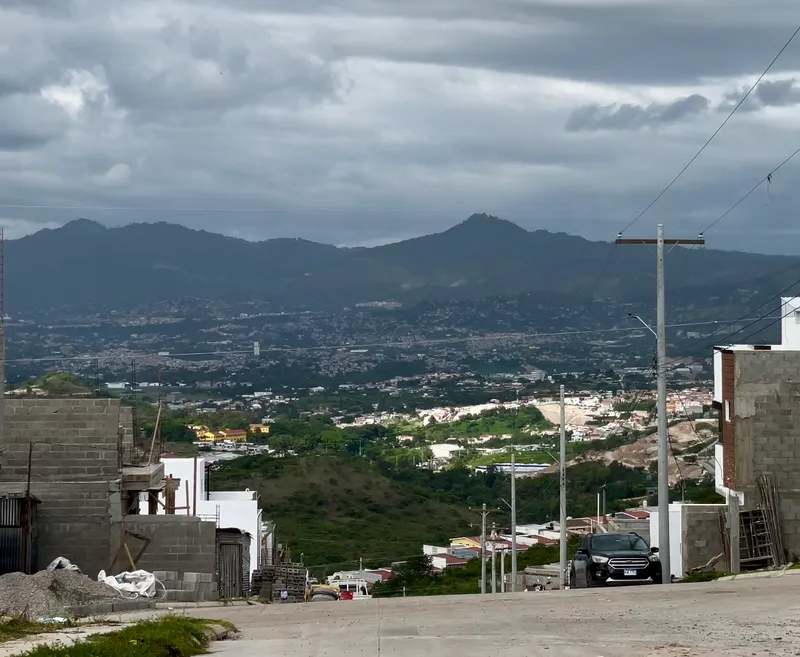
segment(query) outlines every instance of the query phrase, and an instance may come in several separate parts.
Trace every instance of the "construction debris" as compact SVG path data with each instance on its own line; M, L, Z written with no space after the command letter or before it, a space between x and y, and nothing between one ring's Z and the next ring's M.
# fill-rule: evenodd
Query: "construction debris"
M0 576L0 616L23 617L30 620L37 620L67 615L70 607L111 601L120 599L120 594L110 586L93 580L87 576L72 570L59 569L52 571L41 571L31 576L17 572Z
M708 572L714 572L716 569L718 563L723 559L725 555L723 552L711 558L711 559L703 565L690 569L687 574L703 573Z
M787 564L786 552L784 548L781 526L780 509L780 498L773 474L765 473L758 477L757 482L760 492L767 531L772 550L773 566L779 567Z
M268 602L303 602L306 594L307 572L303 564L289 563L280 563L274 566L265 566L253 572L251 583L251 593Z

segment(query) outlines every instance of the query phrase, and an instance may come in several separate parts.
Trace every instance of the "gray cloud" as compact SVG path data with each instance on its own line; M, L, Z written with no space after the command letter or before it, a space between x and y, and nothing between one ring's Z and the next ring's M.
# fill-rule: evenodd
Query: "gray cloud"
M743 103L739 111L752 112L768 107L784 107L800 104L800 84L794 79L784 79L786 80L762 81ZM723 101L719 106L719 111L729 111L737 105L748 89L744 88L739 90L726 93Z
M582 106L571 113L565 125L566 130L572 132L606 130L634 130L642 128L653 128L677 122L694 116L707 110L710 104L708 99L698 93L669 103L652 103L646 106L628 104L603 106L596 104Z
M13 218L15 234L82 216L116 225L133 221L169 221L251 238L298 236L340 244L378 243L446 228L476 210L487 210L531 228L565 229L596 239L609 239L643 208L718 126L720 90L746 87L783 42L797 9L794 1L774 0L767 12L744 0L728 0L724 20L710 0L492 0L272 0L0 0L0 216ZM664 213L673 232L695 235L789 153L784 148L792 128L753 111L745 120L733 122L641 223ZM800 243L788 218L796 215L788 165L773 181L771 206L756 193L715 229L721 246L797 251ZM789 49L753 98L762 106L791 103L795 88L776 79L800 78L797 49ZM759 242L741 239L743 225L760 218ZM615 98L676 98L655 104L614 104ZM635 139L620 139L620 130L637 130Z

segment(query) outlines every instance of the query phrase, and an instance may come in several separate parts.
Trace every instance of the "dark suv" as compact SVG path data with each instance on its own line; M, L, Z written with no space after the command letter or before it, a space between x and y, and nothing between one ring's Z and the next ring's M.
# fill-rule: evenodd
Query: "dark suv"
M662 571L657 548L650 548L645 540L636 533L625 533L589 534L584 537L573 559L570 571L570 584L572 588L582 588L621 583L649 583L660 584L662 580Z

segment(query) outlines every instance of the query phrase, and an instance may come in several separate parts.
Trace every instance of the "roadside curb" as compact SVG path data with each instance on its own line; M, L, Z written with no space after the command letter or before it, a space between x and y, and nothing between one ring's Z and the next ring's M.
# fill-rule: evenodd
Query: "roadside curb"
M765 571L732 575L721 577L716 580L720 582L725 581L731 581L745 579L778 578L777 577L796 575L800 575L800 569L791 569L787 566L780 569L771 571Z

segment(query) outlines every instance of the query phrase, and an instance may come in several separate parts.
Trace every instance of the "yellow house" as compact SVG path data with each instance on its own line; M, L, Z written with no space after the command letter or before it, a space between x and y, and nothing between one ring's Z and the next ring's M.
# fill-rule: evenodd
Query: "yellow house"
M264 435L270 433L270 426L265 424L249 424L249 432L255 434L260 434Z
M450 542L451 547L477 548L481 547L480 537L459 537L457 538L452 538Z
M215 440L215 436L214 432L210 431L205 425L189 425L188 428L194 432L196 436L197 440L202 441L208 442L212 442Z
M236 442L246 442L247 438L247 433L245 430L235 429L225 429L218 433L222 435L222 437L220 440Z

